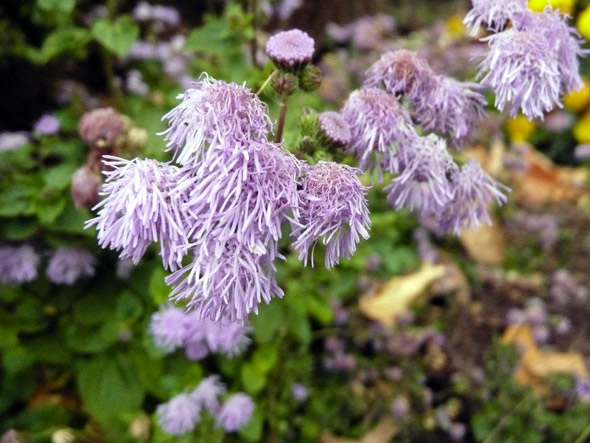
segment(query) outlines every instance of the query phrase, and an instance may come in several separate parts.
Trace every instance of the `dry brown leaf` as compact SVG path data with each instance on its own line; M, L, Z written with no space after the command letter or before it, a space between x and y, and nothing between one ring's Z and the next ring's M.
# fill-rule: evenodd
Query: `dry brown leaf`
M395 323L395 317L399 314L407 311L411 304L424 294L430 285L445 274L446 270L445 266L441 265L434 265L425 263L418 272L403 276L397 276L380 285L372 291L362 297L359 302L359 307L362 313L371 319L379 322L388 327L392 327Z
M386 417L380 420L374 429L359 439L347 439L329 434L325 434L321 436L321 442L324 443L388 443L398 433L398 425L391 419Z
M463 230L459 238L461 243L467 251L470 257L479 263L491 265L498 265L502 263L505 253L505 234L503 229L498 220L492 217L492 227L484 223L479 228Z
M587 378L588 375L583 356L576 352L564 352L544 351L539 349L533 339L532 331L528 325L512 325L507 328L502 337L502 342L515 344L521 353L521 361L515 373L516 380L523 384L529 385L538 392L547 394L548 390L544 382L549 375L556 374L567 374L581 378Z

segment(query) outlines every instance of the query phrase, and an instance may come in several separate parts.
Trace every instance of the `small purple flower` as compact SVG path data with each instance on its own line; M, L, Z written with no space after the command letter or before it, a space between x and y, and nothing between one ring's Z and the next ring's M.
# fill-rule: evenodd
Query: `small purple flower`
M15 150L23 146L29 142L29 138L25 133L21 132L4 132L0 134L0 153L3 152Z
M295 400L299 402L304 402L309 397L309 393L307 389L303 384L299 383L296 383L291 386L291 392Z
M294 240L293 245L299 254L299 260L307 265L309 258L313 267L313 250L316 243L321 240L326 247L325 265L329 269L338 263L341 257L351 258L361 237L365 239L369 237L368 230L370 226L369 213L366 198L367 188L361 184L357 176L361 171L357 169L331 162L322 161L311 167L304 178L300 195L300 206L301 216L298 222L294 223L291 236Z
M144 97L147 96L150 90L148 85L144 81L141 72L137 70L130 70L127 75L125 85L128 92Z
M410 405L408 399L404 396L399 396L392 402L390 410L394 418L399 419L404 419L408 414L410 409Z
M466 428L465 424L464 424L460 422L452 422L449 429L449 434L451 438L455 441L463 441L464 438L467 432L467 428Z
M478 227L483 220L491 226L491 220L487 212L487 204L494 200L500 205L506 202L507 198L504 192L510 192L509 188L497 182L485 172L475 160L469 159L459 172L456 172L452 178L453 182L453 199L445 205L439 217L439 229L443 232L452 232L458 235L462 229Z
M185 354L188 359L192 361L199 361L203 359L209 355L209 349L206 343L202 340L198 340L196 341L190 341L186 344L185 349Z
M579 379L576 383L575 391L578 398L582 403L586 404L590 404L590 380L584 379Z
M249 329L240 323L223 321L216 323L216 328L208 332L206 337L209 348L212 352L220 352L229 357L232 357L239 354L248 344L250 340L246 335Z
M349 124L351 135L347 150L351 154L357 159L360 168L364 170L376 170L380 172L381 167L390 172L397 172L397 164L396 155L400 145L414 134L410 117L407 112L399 103L395 97L380 89L370 87L355 91L349 96L340 113L344 120Z
M48 279L55 284L71 285L81 278L94 276L97 262L96 258L86 250L82 248L67 248L63 247L56 250L50 258L46 272Z
M151 19L156 21L160 21L167 24L172 27L178 26L180 22L180 15L177 9L168 6L158 5L153 5L151 8Z
M499 32L506 26L508 22L527 10L527 0L472 0L473 7L465 17L464 24L471 29L471 34L475 35L481 26L485 25L487 29L495 32Z
M233 432L239 429L249 422L253 414L255 405L251 397L243 393L236 393L229 397L222 406L215 417L217 424L223 428L227 432Z
M162 118L169 121L169 128L163 133L167 142L167 150L173 150L175 159L180 165L193 166L207 159L214 161L218 154L213 150L208 150L209 146L220 146L225 149L240 149L242 144L248 144L253 141L266 142L268 133L272 131L272 125L265 105L249 89L239 85L215 80L203 74L195 85L177 98L182 98L182 102Z
M404 208L424 213L434 212L438 213L453 197L453 188L446 176L456 171L457 167L447 150L445 141L432 134L426 137L415 137L411 144L403 146L399 155L400 173L385 189L388 194L387 199L390 205L398 210Z
M221 378L217 375L212 375L203 379L190 395L192 400L198 405L208 411L212 414L216 414L219 410L220 404L219 398L226 393L226 386L218 380Z
M32 281L37 277L37 269L40 259L38 255L30 245L23 245L16 247L10 247L6 246L0 247L0 283L7 285L20 284Z
M379 50L387 43L395 28L395 22L392 16L385 14L376 14L369 16L364 16L358 19L353 23L351 39L354 46L361 50Z
M270 37L265 48L267 54L277 67L290 71L297 71L309 64L313 56L315 43L313 39L306 33L298 29L280 32Z
M153 336L156 346L165 350L171 352L178 348L183 346L188 337L187 316L183 310L172 306L165 306L160 311L153 314L150 323L150 331Z
M171 191L177 180L178 168L149 159L134 159L130 161L111 156L104 156L104 162L108 169L104 174L107 178L101 193L106 196L95 208L99 208L98 216L86 222L86 227L97 225L99 243L103 248L108 247L115 250L121 250L120 259L131 258L137 264L151 242L160 242L163 265L174 270L180 265L185 251L184 247L185 241L184 222L178 208L179 198L171 199Z
M201 409L193 399L187 394L179 394L166 403L159 405L156 410L158 418L158 422L162 428L167 434L175 436L180 436L192 431L201 419Z
M574 150L574 156L577 160L586 162L590 160L590 144L583 144L576 146Z
M101 174L95 173L89 166L85 165L76 170L72 176L71 193L74 204L77 208L90 208L97 204L100 199L99 192L102 182L100 175Z
M348 124L338 112L328 111L329 112L324 112L319 115L319 123L322 134L330 146L345 146L350 142L351 136L350 128Z
M57 134L60 128L60 122L54 115L46 114L36 121L33 129L35 133L44 136L48 136Z

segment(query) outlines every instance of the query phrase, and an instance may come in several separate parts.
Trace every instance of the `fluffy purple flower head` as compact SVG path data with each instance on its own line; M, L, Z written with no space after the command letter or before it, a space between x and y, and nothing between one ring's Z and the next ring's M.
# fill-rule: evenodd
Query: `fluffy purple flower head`
M30 245L23 245L16 247L0 247L0 283L7 285L20 284L32 281L37 277L37 269L40 259L38 255Z
M331 162L322 161L310 168L303 180L300 195L300 204L301 216L298 222L293 223L293 228L291 236L294 240L293 245L299 254L299 260L306 264L311 258L311 265L314 266L313 255L314 246L320 241L326 246L325 264L328 269L338 263L341 257L350 258L361 238L369 238L368 229L370 225L369 213L366 198L367 188L361 184L357 176L361 171L357 169Z
M577 396L580 401L585 404L590 404L590 380L586 379L580 379L576 381L575 391Z
M484 221L490 225L492 224L486 208L487 204L494 200L500 205L507 201L507 196L503 193L511 190L507 187L499 183L487 174L475 160L469 159L460 171L453 174L453 199L445 205L439 217L439 229L443 232L451 232L458 235L462 229L475 228Z
M307 389L303 384L299 383L296 383L291 386L291 392L293 396L298 402L302 402L306 400L309 396L309 393Z
M219 398L226 393L226 386L219 381L219 375L212 375L203 379L190 395L192 400L198 405L208 411L212 414L216 414L219 410L220 406Z
M183 166L194 166L208 157L216 157L217 152L208 152L209 146L221 145L225 148L236 149L242 144L247 144L253 141L264 142L273 128L265 105L246 87L213 79L204 73L193 86L177 98L182 98L182 102L162 118L169 121L169 128L163 133L167 142L167 150L174 150L175 160Z
M80 208L84 207L89 208L93 207L100 200L99 193L102 181L100 174L94 172L88 165L84 165L77 170L72 176L71 193L76 208Z
M95 257L86 250L82 248L67 248L63 247L56 250L50 258L46 272L48 279L55 284L71 285L81 278L94 276L95 272L95 268L97 261Z
M283 297L283 292L276 283L275 274L276 270L273 261L276 254L276 243L269 244L266 251L258 250L253 251L235 238L217 242L214 231L211 236L203 238L193 249L193 259L191 263L167 277L165 282L173 287L170 297L177 300L188 300L187 307L198 311L200 317L217 321L224 319L234 322L243 322L251 312L257 312L258 306L262 301L269 303L272 297Z
M359 163L360 168L367 170L375 170L379 171L383 168L388 171L397 172L397 163L396 156L399 145L413 135L410 117L395 97L380 89L369 87L352 92L340 112L344 120L349 124L351 135L350 142L347 147L347 151L355 157Z
M104 156L104 162L108 169L105 173L106 181L102 189L102 195L107 196L94 208L100 208L97 217L86 222L86 227L97 225L99 245L121 251L120 258L132 258L134 263L138 263L149 245L153 242L160 242L162 259L165 267L175 269L180 265L185 251L184 219L179 210L179 197L172 199L170 192L177 180L178 168L149 159L134 159L130 161L111 156Z
M40 135L45 136L55 135L59 131L60 123L58 119L54 116L49 114L45 114L35 123L34 128L34 132Z
M489 44L489 51L480 65L480 76L483 84L491 87L496 93L495 106L502 111L509 106L509 115L515 118L520 108L528 119L540 117L557 106L561 106L560 100L561 80L559 63L556 57L543 34L535 31L521 31L514 29L510 29L486 38Z
M464 83L445 76L435 75L432 80L426 83L432 88L423 91L421 95L412 100L411 117L427 131L437 131L450 137L455 147L459 147L465 139L469 137L480 119L486 116L485 110L486 100L477 90L480 86L475 83Z
M265 48L267 54L276 66L287 71L298 71L310 63L313 56L315 43L313 39L306 33L298 29L280 32L270 37Z
M81 119L78 126L78 131L80 136L86 143L92 147L103 148L113 146L118 138L123 132L127 124L125 118L111 107L92 110L84 114Z
M166 403L162 404L157 407L156 412L160 426L167 434L175 436L181 436L193 430L201 418L201 409L193 399L187 394L179 394Z
M183 346L188 337L187 316L183 310L172 306L167 306L152 315L150 323L150 331L153 336L156 346L165 350L171 352L178 348Z
M243 393L236 393L229 397L222 406L215 417L217 424L223 428L227 432L233 432L239 429L249 422L253 414L255 405L251 397Z
M391 51L386 53L366 71L365 76L364 87L379 87L383 86L387 92L394 95L405 94L409 96L411 100L415 100L422 96L425 88L431 89L430 83L435 74L426 61L415 52L410 50L400 49L401 50Z
M250 341L246 334L249 330L249 328L238 322L232 322L223 321L215 323L216 327L215 330L210 330L207 335L207 343L211 352L220 352L229 357L232 357L240 353L249 342Z
M473 7L465 17L464 24L471 29L471 34L474 36L483 24L487 29L495 32L499 32L506 26L508 22L513 20L521 13L527 11L527 0L472 0Z
M445 141L433 134L426 137L417 137L409 144L404 146L400 153L400 174L384 189L388 194L387 200L391 206L398 210L404 208L422 213L439 212L453 197L453 190L447 176L458 168L447 150Z
M391 15L385 14L376 14L369 16L364 16L358 19L353 23L351 39L354 46L361 50L379 50L387 43L395 28L395 20Z
M328 111L326 112L322 112L319 116L319 123L321 132L327 143L329 145L337 147L347 145L351 139L351 132L348 124L338 112Z

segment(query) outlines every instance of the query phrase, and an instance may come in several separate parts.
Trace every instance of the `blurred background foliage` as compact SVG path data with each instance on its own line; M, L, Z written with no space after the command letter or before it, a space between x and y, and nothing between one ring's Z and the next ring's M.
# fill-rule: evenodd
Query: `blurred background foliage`
M148 331L150 315L166 302L169 290L154 250L139 265L125 270L115 253L98 248L93 230L83 228L93 212L75 206L71 193L73 173L88 160L90 150L77 134L78 121L88 109L112 105L137 128L145 129L146 140L125 155L164 159L161 116L177 103L176 96L202 73L258 89L272 70L260 48L273 30L300 27L316 38L316 60L326 77L319 92L296 95L289 110L285 136L286 147L296 148L302 108L337 109L351 90L358 86L361 73L385 50L404 47L422 51L437 70L464 79L473 77L484 44L468 36L460 21L469 7L468 1L291 1L273 2L173 1L162 3L179 11L178 23L138 20L135 2L119 0L4 0L0 6L0 132L23 135L25 142L16 149L3 147L0 156L0 242L4 245L30 244L42 256L37 279L23 285L0 285L0 430L3 442L201 441L384 442L507 441L524 442L587 441L590 397L583 389L587 377L585 359L590 355L587 263L590 252L588 173L582 157L573 155L590 141L590 63L582 61L586 87L565 99L565 106L540 121L507 118L490 109L490 116L465 155L477 156L492 174L514 187L509 205L496 215L496 227L456 238L429 234L410 214L388 208L380 184L371 188L372 239L362 243L354 257L333 270L302 267L290 252L277 275L286 297L261 308L259 315L251 317L253 343L237 358L214 356L196 363L180 352L168 356L156 348ZM255 399L256 409L251 422L236 434L226 435L205 419L193 433L179 439L166 436L153 419L156 406L217 372L232 391L243 390ZM69 286L53 284L43 275L50 252L64 246L84 247L98 259L95 275ZM555 0L550 3L568 13L584 38L590 38L590 8L587 1ZM59 120L59 131L46 136L35 131L34 123L47 112ZM521 339L508 334L516 323L533 337L524 353ZM374 315L374 299L386 300L388 323ZM262 95L273 118L277 116L277 97L267 90ZM291 391L294 384L304 385L308 398L298 400ZM539 11L547 2L531 0L530 7Z

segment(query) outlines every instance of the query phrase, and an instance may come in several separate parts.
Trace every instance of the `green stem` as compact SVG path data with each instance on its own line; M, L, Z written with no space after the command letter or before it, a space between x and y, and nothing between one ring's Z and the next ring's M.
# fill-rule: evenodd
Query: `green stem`
M529 393L515 406L514 410L504 415L491 432L487 436L482 443L491 443L496 435L506 423L514 412L518 410L534 393Z
M583 443L590 435L590 422L584 429L582 432L574 442L575 443Z
M288 104L289 96L284 94L281 103L279 117L276 135L275 136L275 142L279 144L282 140L282 137L286 116Z
M120 91L116 85L115 78L116 78L113 64L113 60L112 56L106 48L101 45L100 50L103 63L103 71L106 79L108 91L113 99L117 108L120 108L122 101L122 96Z
M274 69L271 73L259 89L256 93L257 96L259 96L270 82L275 75L277 71L275 70Z
M250 41L250 48L252 63L254 67L258 68L260 67L258 63L257 56L258 49L257 34L257 20L258 4L257 0L250 0L250 7L252 16L252 20L253 36Z

